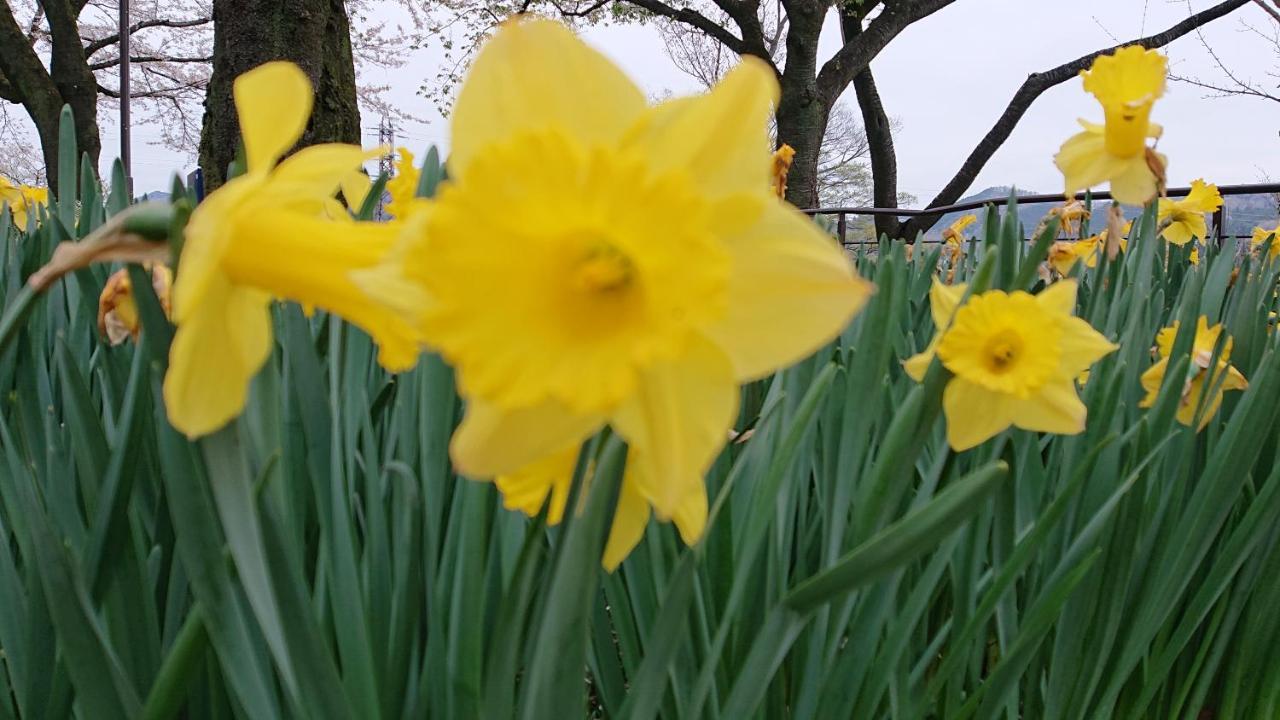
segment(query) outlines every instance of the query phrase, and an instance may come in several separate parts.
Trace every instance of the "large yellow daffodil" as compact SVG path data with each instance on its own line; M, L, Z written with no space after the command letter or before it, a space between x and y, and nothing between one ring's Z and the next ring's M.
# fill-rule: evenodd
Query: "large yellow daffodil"
M948 441L955 450L969 450L1013 425L1027 430L1061 434L1077 434L1085 429L1087 410L1076 392L1075 381L1090 365L1117 348L1084 320L1073 316L1077 285L1072 279L1056 283L1034 296L1018 290L1009 294L995 289L973 297L964 305L957 307L967 286L946 286L936 281L930 295L931 309L937 333L925 351L905 361L904 368L913 379L921 382L935 354L954 376L948 381L943 398Z
M1094 95L1103 107L1106 124L1100 125L1080 119L1084 131L1067 140L1054 160L1063 173L1067 196L1109 181L1113 198L1124 204L1142 205L1154 198L1162 181L1165 158L1147 147L1147 138L1159 138L1162 129L1149 120L1153 104L1164 92L1167 66L1165 56L1138 46L1128 46L1096 59L1090 69L1081 73L1086 91Z
M452 457L460 472L475 478L498 477L501 489L529 494L529 477L548 491L567 472L530 471L609 424L630 444L629 464L614 528L630 529L605 560L615 565L639 539L651 508L660 520L674 520L687 543L700 537L708 511L703 475L722 447L737 413L739 383L767 375L810 354L832 339L862 305L870 290L835 243L772 192L765 124L778 91L771 69L749 57L708 94L648 106L643 93L620 70L558 23L523 19L505 24L479 54L460 92L454 112L449 178L422 217L421 229L407 232L386 265L359 275L369 292L400 310L455 367L468 412L452 443Z
M1170 243L1180 246L1184 245L1196 238L1205 239L1208 233L1205 214L1214 212L1222 206L1223 199L1216 185L1206 183L1202 178L1192 181L1191 190L1187 196L1179 200L1160 199L1158 207L1158 221L1164 225L1160 235Z
M360 147L332 144L308 147L276 165L303 134L312 106L312 87L302 71L290 63L268 63L238 78L233 88L247 159L247 172L212 193L191 216L173 290L173 319L177 327L163 392L170 421L177 429L192 437L215 431L243 409L250 380L267 359L271 348L270 302L274 296L333 311L368 331L380 345L380 362L393 371L413 366L419 350L414 330L358 289L349 276L350 270L371 267L382 260L396 238L396 227L367 225L356 234L351 225L321 219L342 181L368 156Z

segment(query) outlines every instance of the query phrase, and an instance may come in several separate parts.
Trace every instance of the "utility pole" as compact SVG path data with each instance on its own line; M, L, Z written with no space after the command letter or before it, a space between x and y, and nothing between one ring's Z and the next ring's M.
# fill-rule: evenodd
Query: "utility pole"
M118 22L120 62L120 158L124 171L127 196L133 198L133 186L131 168L131 147L130 132L131 128L130 107L131 92L130 77L130 0L119 0L119 18Z
M395 129L393 123L387 116L383 116L378 129L378 145L387 149L379 160L379 175L390 178L394 175ZM386 196L385 190L379 200L375 216L376 220L387 220L385 208Z

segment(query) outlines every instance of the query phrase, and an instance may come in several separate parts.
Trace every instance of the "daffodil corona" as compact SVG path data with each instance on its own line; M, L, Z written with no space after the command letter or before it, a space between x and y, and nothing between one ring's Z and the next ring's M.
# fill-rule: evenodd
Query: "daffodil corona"
M1222 206L1223 199L1216 185L1205 183L1201 178L1192 182L1191 190L1186 197L1176 201L1165 198L1160 199L1158 207L1158 220L1163 226L1161 236L1171 243L1180 246L1184 245L1193 240L1206 238L1208 233L1205 214L1214 212Z
M402 312L455 367L468 412L451 445L458 470L473 478L500 477L504 492L531 493L529 482L550 489L565 478L563 456L607 423L630 444L625 492L613 525L643 528L651 508L660 520L675 520L687 543L700 537L708 510L703 475L723 445L737 412L738 385L801 359L830 341L862 305L870 290L835 243L773 193L765 127L778 88L771 69L748 57L707 94L648 107L643 93L621 71L559 24L538 19L507 22L479 54L459 94L454 113L449 179L382 267L358 274L368 291ZM641 537L633 532L605 561L614 565Z
M247 159L247 172L214 191L191 215L173 289L173 319L177 327L164 386L167 413L174 427L191 437L213 432L243 410L250 380L266 361L271 349L270 301L275 298L292 300L333 311L368 331L380 345L380 361L390 369L406 369L415 363L418 352L417 336L409 326L358 289L350 277L351 270L378 264L396 239L396 227L368 225L355 233L352 224L322 220L340 184L368 155L358 147L332 144L308 147L276 165L304 132L312 104L312 87L303 72L293 64L278 62L263 65L235 80L234 93Z
M1011 426L1033 431L1074 435L1085 429L1087 411L1076 390L1075 380L1092 364L1117 348L1085 321L1073 316L1077 284L1069 280L1056 283L1034 296L1022 291L1007 293L995 289L975 296L957 308L967 287L961 285L948 287L936 281L931 292L931 309L937 333L927 349L904 363L910 377L921 382L936 353L943 366L953 374L944 391L943 402L949 444L957 451L973 448Z
M1248 383L1244 376L1229 362L1233 342L1230 336L1222 340L1222 346L1215 366L1213 356L1223 330L1221 323L1210 327L1206 316L1199 316L1191 351L1191 361L1180 392L1176 417L1181 424L1191 427L1195 422L1198 411L1201 415L1195 430L1202 431L1220 408L1226 390L1246 390ZM1163 329L1157 334L1157 354L1160 360L1141 375L1141 383L1146 395L1138 406L1153 407L1165 378L1180 324L1176 323ZM1208 372L1212 365L1216 369L1212 372Z
M1054 159L1064 176L1067 196L1106 182L1110 183L1113 197L1120 203L1141 206L1155 197L1163 181L1165 158L1148 147L1147 138L1159 138L1162 129L1149 120L1154 101L1163 95L1166 81L1167 63L1164 55L1138 46L1127 46L1112 55L1099 56L1089 70L1081 72L1085 90L1093 95L1103 107L1105 123L1101 125L1080 119L1084 131L1068 139Z

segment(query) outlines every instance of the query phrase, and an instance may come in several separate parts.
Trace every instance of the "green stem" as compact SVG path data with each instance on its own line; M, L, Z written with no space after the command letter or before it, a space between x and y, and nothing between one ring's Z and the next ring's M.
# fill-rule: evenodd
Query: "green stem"
M205 650L208 646L208 637L199 604L192 607L159 671L145 702L141 718L145 720L167 720L176 716L186 698L187 690Z

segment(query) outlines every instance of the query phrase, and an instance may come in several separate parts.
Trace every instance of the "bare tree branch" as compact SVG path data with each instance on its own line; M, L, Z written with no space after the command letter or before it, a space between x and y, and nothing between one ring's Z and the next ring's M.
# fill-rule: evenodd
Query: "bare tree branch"
M196 64L212 62L212 56L189 57L173 56L131 56L130 61L135 64L158 63L196 63ZM121 63L119 57L109 60L90 64L89 66L92 71L102 70L117 66Z
M1278 22L1280 22L1280 11L1276 8L1280 8L1280 2L1277 2L1276 7L1274 8L1270 6L1263 0L1254 0L1255 4L1256 4L1269 14Z
M909 25L951 4L955 0L898 0L885 3L884 10L860 32L850 38L822 68L817 77L817 90L828 106L832 106L858 73L865 69L886 45Z
M183 20L154 19L137 22L130 26L129 33L131 35L145 29L158 27L177 28L188 28L202 26L212 22L212 16ZM90 42L84 48L86 58L111 45L119 43L120 37L119 32Z
M1149 49L1162 47L1208 23L1230 13L1251 2L1251 0L1227 0L1189 17L1161 32L1093 52L1044 72L1032 74L1025 80L995 124L981 140L946 186L926 206L935 207L955 203L970 186L977 175L1008 137L1035 100L1046 90L1074 78L1083 70L1087 69L1098 56L1112 53L1120 47L1128 45L1140 45ZM903 237L912 238L933 225L941 215L915 217L903 225Z
M734 52L741 54L748 54L746 46L741 39L735 36L725 28L698 12L687 7L677 9L656 0L625 0L626 2L646 10L654 14L687 24L700 30L721 43Z

